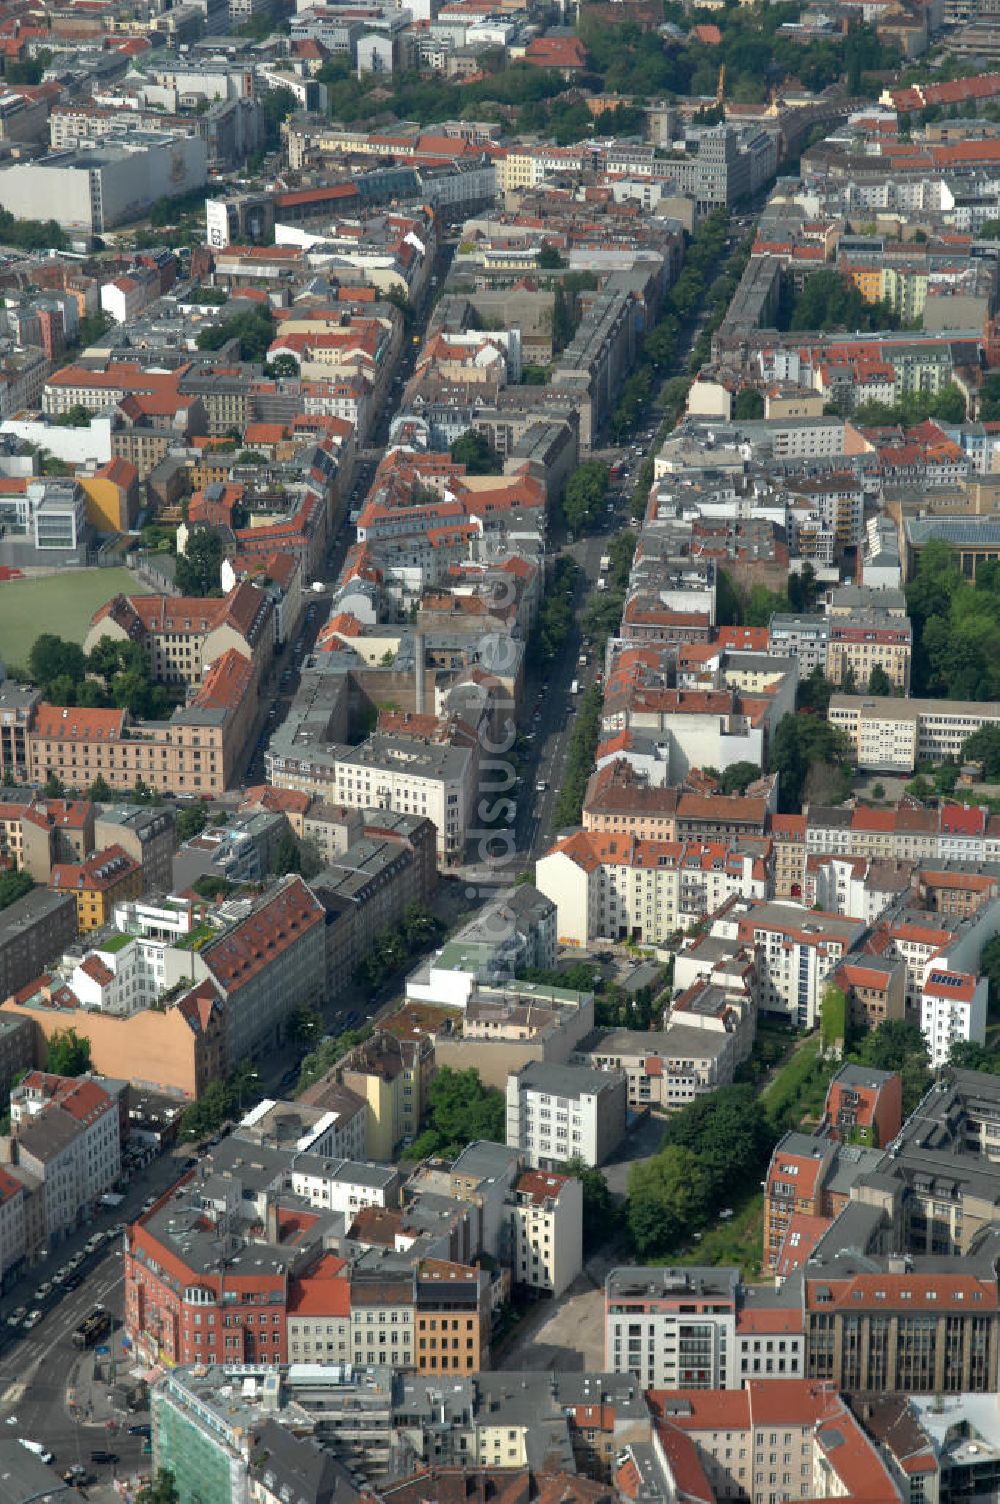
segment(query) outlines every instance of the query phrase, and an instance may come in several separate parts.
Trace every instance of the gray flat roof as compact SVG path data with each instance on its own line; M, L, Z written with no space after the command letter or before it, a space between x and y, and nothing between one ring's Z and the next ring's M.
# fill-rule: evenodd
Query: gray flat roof
M623 1078L615 1073L598 1070L585 1066L565 1065L541 1061L527 1063L516 1075L520 1086L568 1098L577 1098L582 1095L606 1092L615 1087Z

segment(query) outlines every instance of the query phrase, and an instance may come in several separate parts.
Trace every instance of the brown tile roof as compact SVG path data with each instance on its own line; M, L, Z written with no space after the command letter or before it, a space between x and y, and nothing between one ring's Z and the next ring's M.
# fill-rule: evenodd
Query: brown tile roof
M325 911L299 878L293 878L263 905L229 932L206 946L201 952L202 958L221 987L229 994L244 986L277 956L281 954L316 925L324 923Z

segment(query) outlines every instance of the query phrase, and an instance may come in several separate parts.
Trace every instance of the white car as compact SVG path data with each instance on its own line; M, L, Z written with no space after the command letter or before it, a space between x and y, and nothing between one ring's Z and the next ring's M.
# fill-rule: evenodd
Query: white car
M35 1327L42 1318L42 1314L41 1310L37 1308L29 1312L22 1324L24 1330L29 1331Z

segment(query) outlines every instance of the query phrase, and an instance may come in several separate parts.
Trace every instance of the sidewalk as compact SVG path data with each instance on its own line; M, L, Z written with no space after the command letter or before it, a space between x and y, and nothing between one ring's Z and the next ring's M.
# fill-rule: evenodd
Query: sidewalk
M130 1423L130 1413L124 1406L120 1392L118 1408L115 1403L115 1388L125 1383L133 1383L131 1370L140 1366L132 1352L122 1348L122 1334L120 1329L107 1344L81 1354L72 1365L66 1384L65 1401L67 1413L73 1421L113 1437Z

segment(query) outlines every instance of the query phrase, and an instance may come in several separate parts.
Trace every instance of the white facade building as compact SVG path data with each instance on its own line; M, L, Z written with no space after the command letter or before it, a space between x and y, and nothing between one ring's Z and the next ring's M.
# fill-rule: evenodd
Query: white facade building
M528 1170L520 1175L513 1189L511 1211L513 1277L515 1282L549 1293L557 1299L583 1269L582 1233L583 1184L576 1177Z
M530 1164L541 1169L555 1169L572 1157L579 1157L590 1167L602 1164L625 1136L627 1085L624 1074L534 1061L507 1079L506 1144L521 1151Z
M931 965L921 993L920 1016L921 1028L928 1046L931 1067L935 1069L948 1063L952 1045L963 1042L984 1044L986 1036L988 985L986 978Z

